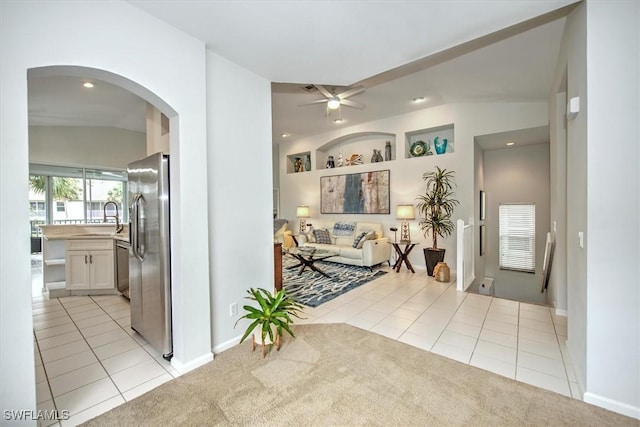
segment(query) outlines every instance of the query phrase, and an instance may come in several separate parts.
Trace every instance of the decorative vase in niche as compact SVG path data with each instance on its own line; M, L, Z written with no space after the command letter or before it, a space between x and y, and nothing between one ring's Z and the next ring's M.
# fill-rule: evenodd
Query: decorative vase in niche
M335 164L334 157L332 156L328 156L327 162L326 164L326 168L335 168Z
M302 166L303 166L300 157L295 157L294 166L294 172L301 172Z
M304 165L305 171L310 171L311 169L311 164L310 155L307 155L305 161Z
M392 158L391 144L390 141L386 141L385 146L385 155L384 160L386 161L390 161Z
M437 155L438 154L443 154L446 152L447 144L447 140L448 139L444 138L440 141L439 137L435 137L434 140L434 147Z

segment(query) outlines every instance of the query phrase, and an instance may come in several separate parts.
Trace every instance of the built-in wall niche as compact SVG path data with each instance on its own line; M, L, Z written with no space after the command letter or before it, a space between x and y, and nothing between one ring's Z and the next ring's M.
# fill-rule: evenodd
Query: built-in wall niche
M347 161L354 155L362 155L361 160L362 164L376 163L372 162L374 154L374 149L378 151L382 161L396 160L396 135L391 133L379 132L360 132L339 137L323 145L316 150L316 162L315 166L317 170L327 168L328 159L332 156L335 166L338 167L338 160L341 153L344 162L342 166L347 166ZM389 148L386 147L389 142Z
M305 152L291 154L287 155L287 173L296 173L307 172L311 170L311 165L310 150Z
M405 148L404 152L405 158L414 158L433 155L433 156L449 154L455 152L454 135L454 124L448 124L440 126L412 131L405 133Z

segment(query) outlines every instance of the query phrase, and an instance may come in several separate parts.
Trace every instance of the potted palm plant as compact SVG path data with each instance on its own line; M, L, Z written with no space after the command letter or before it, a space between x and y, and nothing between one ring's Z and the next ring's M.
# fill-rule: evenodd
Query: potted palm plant
M423 249L427 268L428 275L432 277L435 265L444 260L445 250L437 247L437 240L438 236L444 238L451 235L455 227L454 223L451 218L455 207L460 202L454 198L453 199L455 182L454 171L448 171L437 166L435 170L423 174L423 179L426 183L426 188L425 192L417 197L418 202L417 207L418 211L422 218L419 223L420 227L427 239L429 233L433 239L433 243L432 247Z
M275 343L278 351L280 348L280 344L283 331L288 332L293 338L295 336L289 325L293 323L292 316L300 319L299 312L303 307L285 294L285 290L281 289L274 296L270 292L262 288L254 289L252 288L247 291L249 295L247 299L257 302L257 307L246 305L242 307L247 313L243 316L239 318L236 324L242 319L248 319L253 321L247 328L239 343L242 343L258 326L261 333L260 338L262 358L265 358L265 348L268 343L272 344ZM255 351L256 341L255 335L252 335L252 351Z

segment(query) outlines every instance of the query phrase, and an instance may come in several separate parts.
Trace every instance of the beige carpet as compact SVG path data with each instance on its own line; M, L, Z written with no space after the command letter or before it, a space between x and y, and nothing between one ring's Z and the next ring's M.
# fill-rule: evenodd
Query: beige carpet
M273 351L263 360L258 351L252 354L249 341L217 355L214 361L161 386L88 422L88 426L171 426L184 425L285 426L431 426L443 425L522 426L639 426L638 421L567 397L521 383L475 368L345 324L301 325L295 328L297 339L286 337L280 352Z

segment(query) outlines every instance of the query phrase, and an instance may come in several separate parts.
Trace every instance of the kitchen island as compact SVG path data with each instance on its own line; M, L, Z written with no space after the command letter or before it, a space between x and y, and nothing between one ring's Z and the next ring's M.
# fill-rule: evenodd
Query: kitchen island
M115 224L70 224L68 225L42 225L43 285L43 293L48 292L50 298L77 295L98 295L119 294L116 277L118 270L116 252L116 242L129 242L128 225L117 234Z

